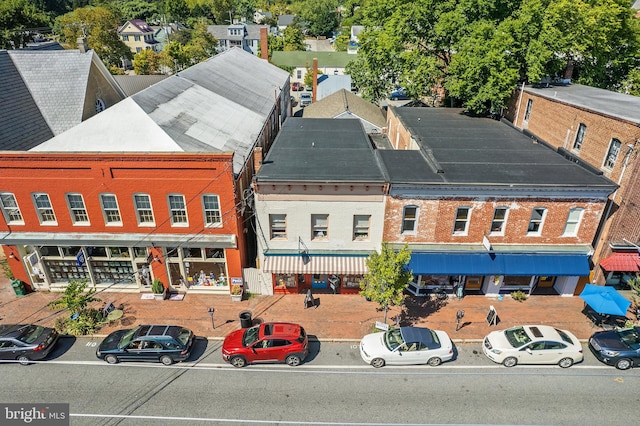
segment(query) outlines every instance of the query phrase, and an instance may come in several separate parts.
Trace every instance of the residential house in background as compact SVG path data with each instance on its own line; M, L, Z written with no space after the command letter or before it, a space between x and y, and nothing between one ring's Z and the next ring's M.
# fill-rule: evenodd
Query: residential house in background
M640 147L640 97L627 95L582 85L566 83L558 86L551 84L521 87L514 96L505 115L514 126L530 137L551 147L571 161L581 164L619 184L618 190L612 193L597 232L592 243L594 247L592 281L601 284L624 284L628 278L634 277L640 270L640 258L638 254L640 243L640 195L638 178L640 173L638 154Z
M139 53L144 50L151 49L149 50L159 51L158 46L158 42L155 38L155 30L143 20L139 19L134 19L126 22L120 27L117 29L118 35L125 45L129 47L132 53Z
M318 75L338 76L345 75L345 68L348 63L356 59L357 56L350 55L345 52L328 52L296 51L276 51L272 53L271 62L278 66L284 66L293 68L291 75L291 83L296 82L304 84L305 74L313 70L313 60L317 58L318 68Z
M350 54L357 54L359 46L359 34L364 30L364 26L359 25L355 25L351 27L350 34L350 39L349 44L346 51Z
M230 49L136 93L96 116L20 154L6 153L0 156L0 172L5 178L0 188L2 244L14 275L36 289L62 290L69 279L89 279L91 287L143 292L149 288L148 278L160 278L165 284L182 291L229 292L229 283L243 283L243 268L253 265L256 251L253 235L250 185L263 152L267 153L290 109L288 73L239 49Z
M36 50L24 49L4 51L0 49L0 78L3 94L0 99L0 149L4 151L19 151L28 150L47 140L56 136L120 102L126 95L93 50L88 50L85 42L80 42L78 50Z
M233 47L240 48L259 57L261 34L261 29L269 29L269 25L248 25L244 23L235 23L231 25L208 25L208 32L214 36L218 40L220 53Z
M331 291L343 294L357 294L363 276L366 272L366 260L370 253L381 248L384 212L385 178L374 150L359 120L310 119L293 117L287 120L255 177L254 183L256 222L258 228L259 264L263 277L263 294L282 293L303 293L310 289Z
M273 16L271 12L269 11L264 11L260 9L259 9L254 12L253 19L254 23L259 24L263 24L265 20L270 20Z
M294 20L294 19L296 15L288 14L284 14L279 16L278 17L277 22L279 34L283 32L285 28L293 24Z
M529 294L554 294L572 296L589 280L591 244L606 206L607 198L618 186L608 179L574 163L541 144L535 142L503 123L486 118L467 117L460 109L390 107L387 113L388 137L394 149L378 151L390 182L386 201L383 239L399 248L407 243L412 251L409 267L415 276L409 290L418 295L426 294L437 287L450 291L462 285L465 292L492 296L519 290Z
M367 101L345 89L342 89L304 108L303 113L303 118L323 118L346 119L359 119L364 129L367 134L379 134L386 133L386 116L384 111L380 108L372 103Z

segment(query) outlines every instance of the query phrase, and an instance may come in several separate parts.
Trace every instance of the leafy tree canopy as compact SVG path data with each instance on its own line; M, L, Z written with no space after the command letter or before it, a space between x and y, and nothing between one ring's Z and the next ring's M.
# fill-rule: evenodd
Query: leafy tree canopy
M295 25L290 25L285 28L283 32L283 50L288 51L306 51L306 45L304 41L304 36L300 28Z
M337 10L338 4L337 0L305 0L299 7L299 12L296 16L295 20L300 23L301 27L306 29L311 36L330 36L334 30L338 27L338 21Z
M30 0L0 0L0 48L6 49L10 49L22 47L29 41L29 37L24 34L24 30L33 28L46 27L51 25L49 17L42 8L36 7Z

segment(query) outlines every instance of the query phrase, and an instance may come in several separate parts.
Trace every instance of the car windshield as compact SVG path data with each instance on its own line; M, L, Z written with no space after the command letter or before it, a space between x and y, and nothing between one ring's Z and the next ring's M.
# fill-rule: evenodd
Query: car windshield
M640 337L636 328L628 328L630 329L625 329L617 331L617 333L621 341L631 348L632 350L636 350L640 349Z
M127 333L123 335L118 345L119 348L123 348L127 346L131 341L135 332L138 330L136 329L132 329L127 332Z
M385 332L383 338L384 342L388 349L392 351L399 347L400 345L404 344L404 340L401 333L401 330L398 328Z
M27 344L32 344L43 332L45 328L41 326L31 325L21 329L22 333L17 339Z
M515 328L508 329L504 332L507 339L511 346L515 348L521 347L523 345L531 342L531 338L528 335L523 327L513 327Z
M243 336L242 343L244 347L246 347L252 344L258 340L259 336L259 331L260 327L259 325L247 329L244 334Z

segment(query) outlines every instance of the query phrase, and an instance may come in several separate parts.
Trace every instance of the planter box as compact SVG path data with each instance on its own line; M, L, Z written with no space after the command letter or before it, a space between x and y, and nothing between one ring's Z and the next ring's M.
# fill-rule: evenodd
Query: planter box
M234 302L238 302L242 301L242 294L238 295L231 295L232 301Z

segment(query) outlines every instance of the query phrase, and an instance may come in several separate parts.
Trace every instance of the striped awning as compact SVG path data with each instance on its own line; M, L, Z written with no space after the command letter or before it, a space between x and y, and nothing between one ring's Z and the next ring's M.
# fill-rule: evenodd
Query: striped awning
M344 274L361 275L367 273L366 261L367 257L359 256L311 256L305 257L297 255L295 256L269 256L265 257L263 269L265 272L276 273L307 274Z

